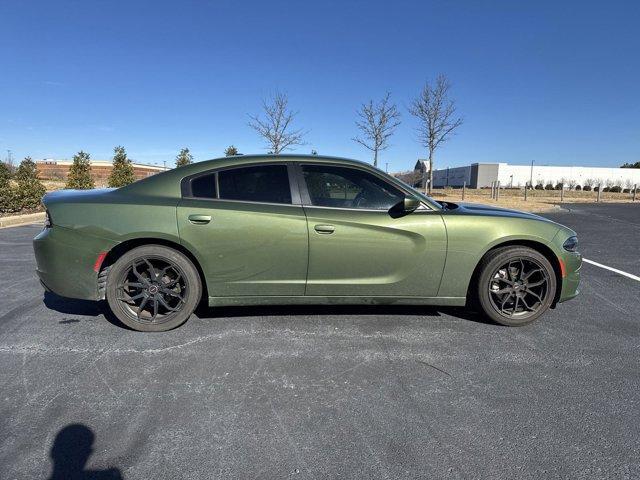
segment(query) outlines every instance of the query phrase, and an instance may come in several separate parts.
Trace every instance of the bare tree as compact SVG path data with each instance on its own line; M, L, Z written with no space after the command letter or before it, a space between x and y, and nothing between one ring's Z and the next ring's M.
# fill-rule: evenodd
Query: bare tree
M414 188L418 186L422 179L422 173L417 170L409 170L411 171L406 171L394 173L393 176L398 179L410 186Z
M372 151L374 155L373 162L375 168L378 164L378 156L379 152L386 149L389 145L388 141L395 131L396 127L400 125L400 115L395 104L390 103L390 94L388 91L385 96L380 102L376 104L370 99L368 103L362 104L357 113L360 119L356 121L357 127L361 130L364 138L356 137L352 140Z
M463 122L462 118L456 116L455 102L449 98L450 83L446 76L440 74L433 85L426 83L417 98L414 99L409 109L410 113L416 117L420 123L418 128L419 138L423 146L427 148L429 153L429 173L428 192L431 193L433 176L433 168L434 152Z
M255 130L258 134L266 140L271 153L278 155L285 150L291 150L291 147L305 144L302 140L303 136L307 133L300 129L296 130L291 129L293 120L298 112L293 112L288 109L288 99L287 95L278 92L269 99L263 99L263 108L266 118L263 120L258 116L249 115L250 119L249 126Z

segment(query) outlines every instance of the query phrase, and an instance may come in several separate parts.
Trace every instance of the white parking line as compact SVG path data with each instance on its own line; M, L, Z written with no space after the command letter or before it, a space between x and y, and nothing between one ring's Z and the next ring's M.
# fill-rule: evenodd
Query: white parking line
M640 277L623 271L615 268L604 265L594 261L583 258L584 263L585 262L601 268L609 270L624 276L640 282Z

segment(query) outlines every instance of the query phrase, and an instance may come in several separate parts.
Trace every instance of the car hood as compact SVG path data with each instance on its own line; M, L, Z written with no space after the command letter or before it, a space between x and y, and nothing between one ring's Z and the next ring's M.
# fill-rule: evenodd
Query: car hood
M59 190L48 193L43 197L43 204L46 206L62 203L91 203L107 195L115 190L114 188L104 188L100 189L78 190L64 189L66 190Z
M497 207L489 205L469 203L456 203L458 208L445 211L448 213L453 213L463 215L473 215L497 217L505 217L529 219L548 222L555 223L548 219L532 213L509 209Z

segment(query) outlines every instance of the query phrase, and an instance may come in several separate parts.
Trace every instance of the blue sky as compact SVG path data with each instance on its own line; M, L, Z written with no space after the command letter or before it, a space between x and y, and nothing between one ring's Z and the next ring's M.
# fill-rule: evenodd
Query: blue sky
M521 163L615 166L640 159L640 2L397 1L255 1L175 1L4 1L0 3L0 158L11 148L15 158L69 158L81 148L97 159L110 158L114 145L124 144L131 158L146 163L171 163L180 147L189 146L198 161L219 156L230 143L245 153L266 152L263 143L247 125L247 114L259 112L261 98L276 90L288 93L292 107L299 112L296 125L309 130L307 145L296 150L368 160L371 154L350 139L357 134L354 111L360 103L390 91L403 114L403 122L380 161L394 171L411 168L417 157L425 157L415 135L415 122L405 109L425 81L443 72L453 83L452 92L465 123L436 156L437 165L444 167L479 161Z

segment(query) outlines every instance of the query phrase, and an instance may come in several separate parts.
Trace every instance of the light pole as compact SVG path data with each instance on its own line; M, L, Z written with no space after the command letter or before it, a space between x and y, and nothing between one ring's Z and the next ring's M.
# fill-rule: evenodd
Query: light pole
M534 160L531 161L530 179L530 188L533 188L533 172Z

